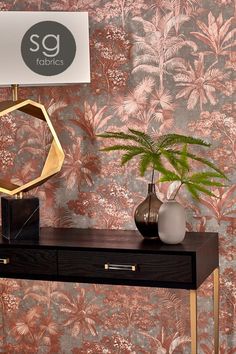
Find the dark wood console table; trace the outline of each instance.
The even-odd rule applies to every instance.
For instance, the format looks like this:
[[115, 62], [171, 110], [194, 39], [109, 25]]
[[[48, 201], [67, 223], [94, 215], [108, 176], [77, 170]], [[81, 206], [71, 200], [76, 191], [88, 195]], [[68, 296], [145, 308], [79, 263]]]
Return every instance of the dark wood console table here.
[[214, 281], [214, 332], [215, 354], [219, 353], [219, 272], [218, 233], [187, 233], [184, 243], [177, 245], [166, 245], [156, 240], [145, 240], [135, 231], [80, 229], [42, 228], [39, 242], [20, 241], [9, 243], [0, 239], [0, 276], [11, 278], [48, 280], [106, 284], [114, 284], [173, 288], [180, 288], [190, 290], [191, 349], [193, 354], [197, 354], [197, 289], [212, 272]]

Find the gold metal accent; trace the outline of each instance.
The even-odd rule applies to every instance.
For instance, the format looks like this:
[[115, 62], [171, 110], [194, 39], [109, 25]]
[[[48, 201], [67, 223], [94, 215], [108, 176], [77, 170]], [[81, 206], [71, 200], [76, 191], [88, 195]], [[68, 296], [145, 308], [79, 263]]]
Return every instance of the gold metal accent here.
[[5, 264], [5, 265], [10, 263], [10, 259], [8, 258], [0, 258], [0, 262], [1, 264]]
[[[37, 118], [46, 122], [52, 135], [53, 139], [50, 149], [40, 176], [20, 186], [12, 183], [8, 181], [0, 180], [0, 192], [10, 195], [15, 195], [19, 193], [24, 191], [28, 191], [37, 186], [42, 184], [50, 177], [60, 171], [64, 160], [64, 153], [58, 138], [45, 107], [41, 104], [28, 99], [25, 100], [7, 101], [0, 102], [0, 118], [5, 115], [14, 111], [18, 110]], [[14, 85], [14, 91], [17, 95], [17, 85]]]
[[219, 267], [218, 267], [213, 271], [213, 275], [214, 299], [213, 307], [214, 317], [214, 354], [219, 354]]
[[15, 196], [15, 199], [22, 199], [23, 197], [23, 192], [21, 192], [16, 194], [15, 194], [14, 198]]
[[111, 264], [107, 263], [105, 264], [104, 265], [104, 269], [107, 270], [120, 270], [131, 271], [135, 271], [137, 270], [137, 266], [135, 265], [131, 265], [115, 264]]
[[18, 99], [18, 89], [19, 85], [17, 84], [13, 84], [12, 86], [11, 84], [12, 90], [12, 99], [13, 101], [17, 101]]
[[197, 354], [197, 290], [190, 290], [190, 317], [191, 335], [191, 354]]

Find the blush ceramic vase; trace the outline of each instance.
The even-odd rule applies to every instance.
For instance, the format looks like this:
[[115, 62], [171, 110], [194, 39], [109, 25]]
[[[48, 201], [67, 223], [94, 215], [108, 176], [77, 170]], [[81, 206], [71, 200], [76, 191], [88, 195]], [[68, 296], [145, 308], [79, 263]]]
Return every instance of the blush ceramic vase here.
[[186, 231], [186, 220], [185, 211], [184, 207], [180, 204], [174, 199], [170, 200], [163, 202], [160, 208], [159, 213], [159, 218], [158, 222], [159, 226], [159, 236], [162, 242], [169, 244], [176, 244], [180, 243], [184, 240]]
[[159, 210], [162, 204], [162, 202], [157, 198], [155, 190], [155, 183], [148, 183], [148, 192], [147, 196], [144, 201], [139, 204], [135, 211], [134, 216], [135, 223], [137, 228], [141, 234], [145, 239], [150, 239], [159, 238], [158, 229], [158, 218]]

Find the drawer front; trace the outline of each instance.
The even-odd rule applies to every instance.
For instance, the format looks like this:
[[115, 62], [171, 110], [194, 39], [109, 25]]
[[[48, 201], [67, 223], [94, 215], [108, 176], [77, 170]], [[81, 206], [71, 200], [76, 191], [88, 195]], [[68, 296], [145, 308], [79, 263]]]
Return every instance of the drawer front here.
[[39, 250], [27, 248], [5, 248], [0, 250], [0, 276], [17, 274], [25, 276], [32, 274], [33, 275], [55, 275], [57, 272], [57, 262], [56, 251], [52, 250]]
[[133, 253], [105, 252], [87, 251], [74, 251], [66, 250], [58, 252], [58, 275], [63, 277], [93, 278], [129, 280], [156, 282], [169, 282], [190, 283], [193, 281], [192, 270], [192, 259], [190, 255], [149, 254]]

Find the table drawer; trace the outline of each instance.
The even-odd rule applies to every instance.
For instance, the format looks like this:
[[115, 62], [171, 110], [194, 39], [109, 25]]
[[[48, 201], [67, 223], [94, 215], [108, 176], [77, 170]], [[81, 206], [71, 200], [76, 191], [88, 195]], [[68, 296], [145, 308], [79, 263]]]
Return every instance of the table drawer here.
[[161, 282], [173, 282], [190, 283], [193, 281], [192, 268], [192, 255], [154, 254], [149, 254], [121, 252], [109, 252], [61, 250], [62, 251], [58, 251], [58, 275], [66, 277], [76, 277], [112, 279], [129, 280]]
[[56, 251], [52, 250], [39, 250], [28, 248], [5, 248], [0, 250], [0, 276], [14, 275], [14, 274], [18, 275], [22, 274], [27, 276], [28, 274], [37, 275], [55, 275], [57, 272], [57, 262]]

